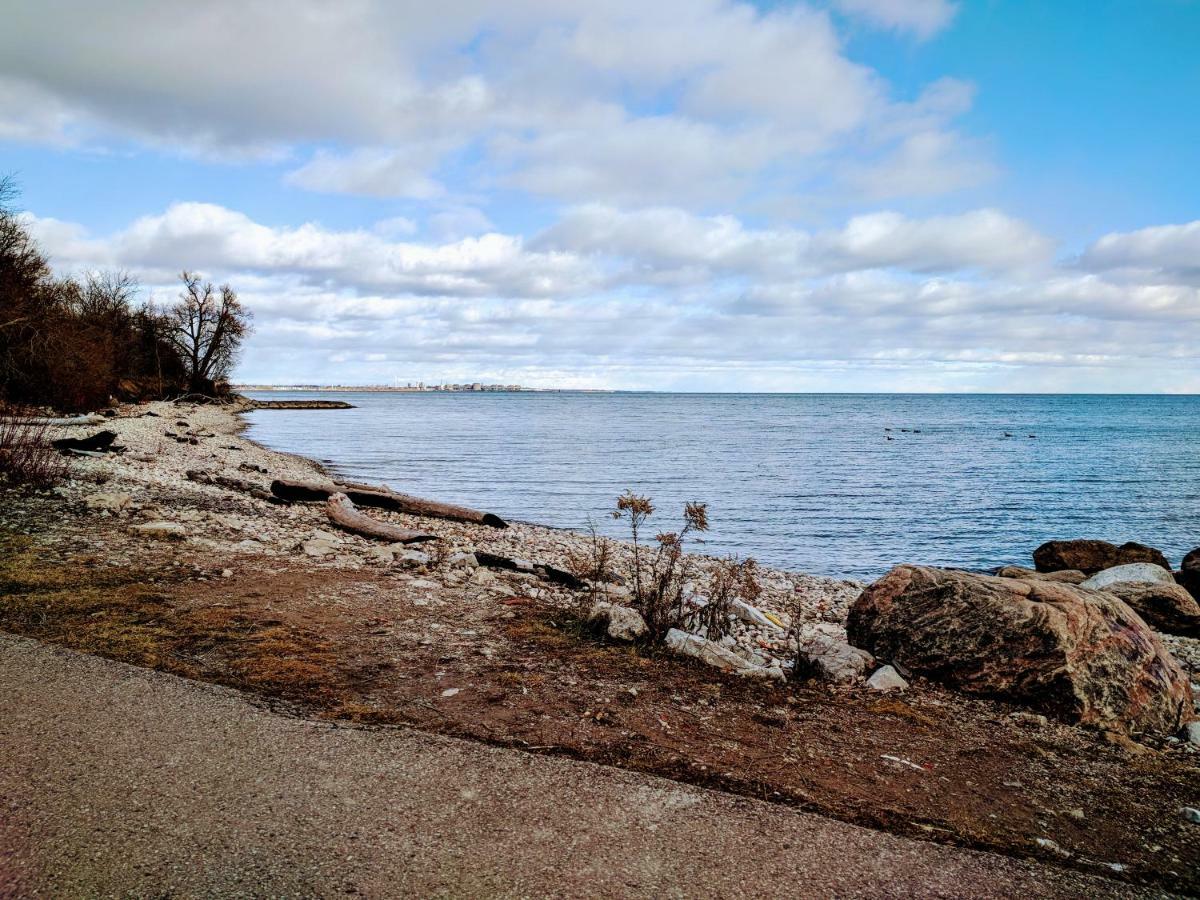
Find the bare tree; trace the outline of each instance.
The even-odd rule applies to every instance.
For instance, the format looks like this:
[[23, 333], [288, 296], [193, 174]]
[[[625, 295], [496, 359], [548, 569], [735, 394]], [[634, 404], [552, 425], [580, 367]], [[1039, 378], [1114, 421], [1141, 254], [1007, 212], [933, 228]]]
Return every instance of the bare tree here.
[[227, 378], [235, 362], [243, 339], [250, 331], [250, 315], [228, 284], [216, 289], [211, 282], [204, 282], [199, 275], [184, 270], [180, 276], [183, 286], [178, 302], [168, 311], [173, 328], [171, 340], [183, 359], [187, 369], [190, 388], [193, 392], [213, 394], [218, 384]]

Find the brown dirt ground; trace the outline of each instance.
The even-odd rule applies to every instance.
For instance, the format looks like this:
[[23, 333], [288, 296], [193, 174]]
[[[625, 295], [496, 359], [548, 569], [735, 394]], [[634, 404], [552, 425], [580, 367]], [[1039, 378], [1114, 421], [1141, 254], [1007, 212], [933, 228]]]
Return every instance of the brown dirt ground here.
[[[302, 559], [214, 558], [187, 547], [138, 541], [135, 565], [112, 566], [104, 553], [78, 552], [63, 531], [102, 533], [105, 521], [80, 517], [41, 499], [0, 527], [0, 630], [259, 694], [298, 714], [351, 720], [371, 725], [403, 724], [509, 747], [591, 760], [791, 805], [886, 831], [1051, 862], [1181, 892], [1200, 892], [1196, 826], [1183, 822], [1177, 810], [1200, 799], [1200, 770], [1194, 756], [1141, 746], [1059, 723], [1039, 724], [1010, 705], [960, 696], [919, 680], [901, 697], [818, 684], [772, 685], [719, 676], [708, 668], [595, 640], [569, 616], [515, 591], [508, 599], [483, 600], [468, 588], [440, 591], [423, 606], [403, 596], [389, 571], [320, 569]], [[128, 549], [132, 539], [115, 529], [108, 546]]]

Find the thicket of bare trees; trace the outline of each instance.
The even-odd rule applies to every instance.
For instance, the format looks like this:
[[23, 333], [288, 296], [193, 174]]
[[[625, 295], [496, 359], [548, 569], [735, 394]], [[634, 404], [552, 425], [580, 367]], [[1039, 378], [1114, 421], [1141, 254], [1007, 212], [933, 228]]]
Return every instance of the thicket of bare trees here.
[[138, 283], [125, 272], [91, 273], [80, 278], [55, 276], [48, 261], [13, 206], [17, 189], [11, 177], [0, 177], [0, 404], [54, 407], [65, 410], [95, 409], [114, 397], [131, 400], [166, 396], [186, 392], [216, 393], [222, 389], [247, 330], [249, 316], [232, 289], [223, 285], [219, 290], [190, 272], [182, 273], [183, 289], [177, 303], [164, 309], [137, 301]]

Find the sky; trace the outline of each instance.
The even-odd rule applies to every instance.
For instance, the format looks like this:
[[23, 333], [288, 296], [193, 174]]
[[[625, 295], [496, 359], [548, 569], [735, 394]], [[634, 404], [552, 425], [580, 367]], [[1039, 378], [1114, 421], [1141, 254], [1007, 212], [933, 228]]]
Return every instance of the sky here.
[[28, 224], [63, 275], [109, 267], [136, 275], [145, 300], [171, 301], [181, 268], [233, 285], [256, 318], [236, 378], [251, 383], [391, 384], [478, 381], [544, 387], [740, 391], [957, 391], [1200, 392], [1200, 0], [826, 0], [744, 3], [717, 0], [293, 1], [18, 0], [6, 6], [0, 37], [0, 172], [16, 175]]

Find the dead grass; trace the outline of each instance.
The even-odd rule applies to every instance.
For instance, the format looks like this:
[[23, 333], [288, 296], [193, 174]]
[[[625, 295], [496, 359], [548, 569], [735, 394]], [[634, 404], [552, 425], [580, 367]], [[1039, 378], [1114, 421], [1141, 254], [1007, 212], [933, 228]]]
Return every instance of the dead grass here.
[[30, 537], [0, 533], [0, 629], [23, 634], [84, 652], [188, 677], [205, 678], [217, 662], [227, 684], [287, 699], [325, 705], [340, 703], [348, 687], [340, 673], [343, 669], [331, 643], [292, 625], [254, 619], [236, 606], [179, 606], [163, 592], [145, 584], [152, 576], [165, 586], [181, 577], [170, 570], [156, 571], [109, 568], [93, 570], [49, 567], [41, 563]]

